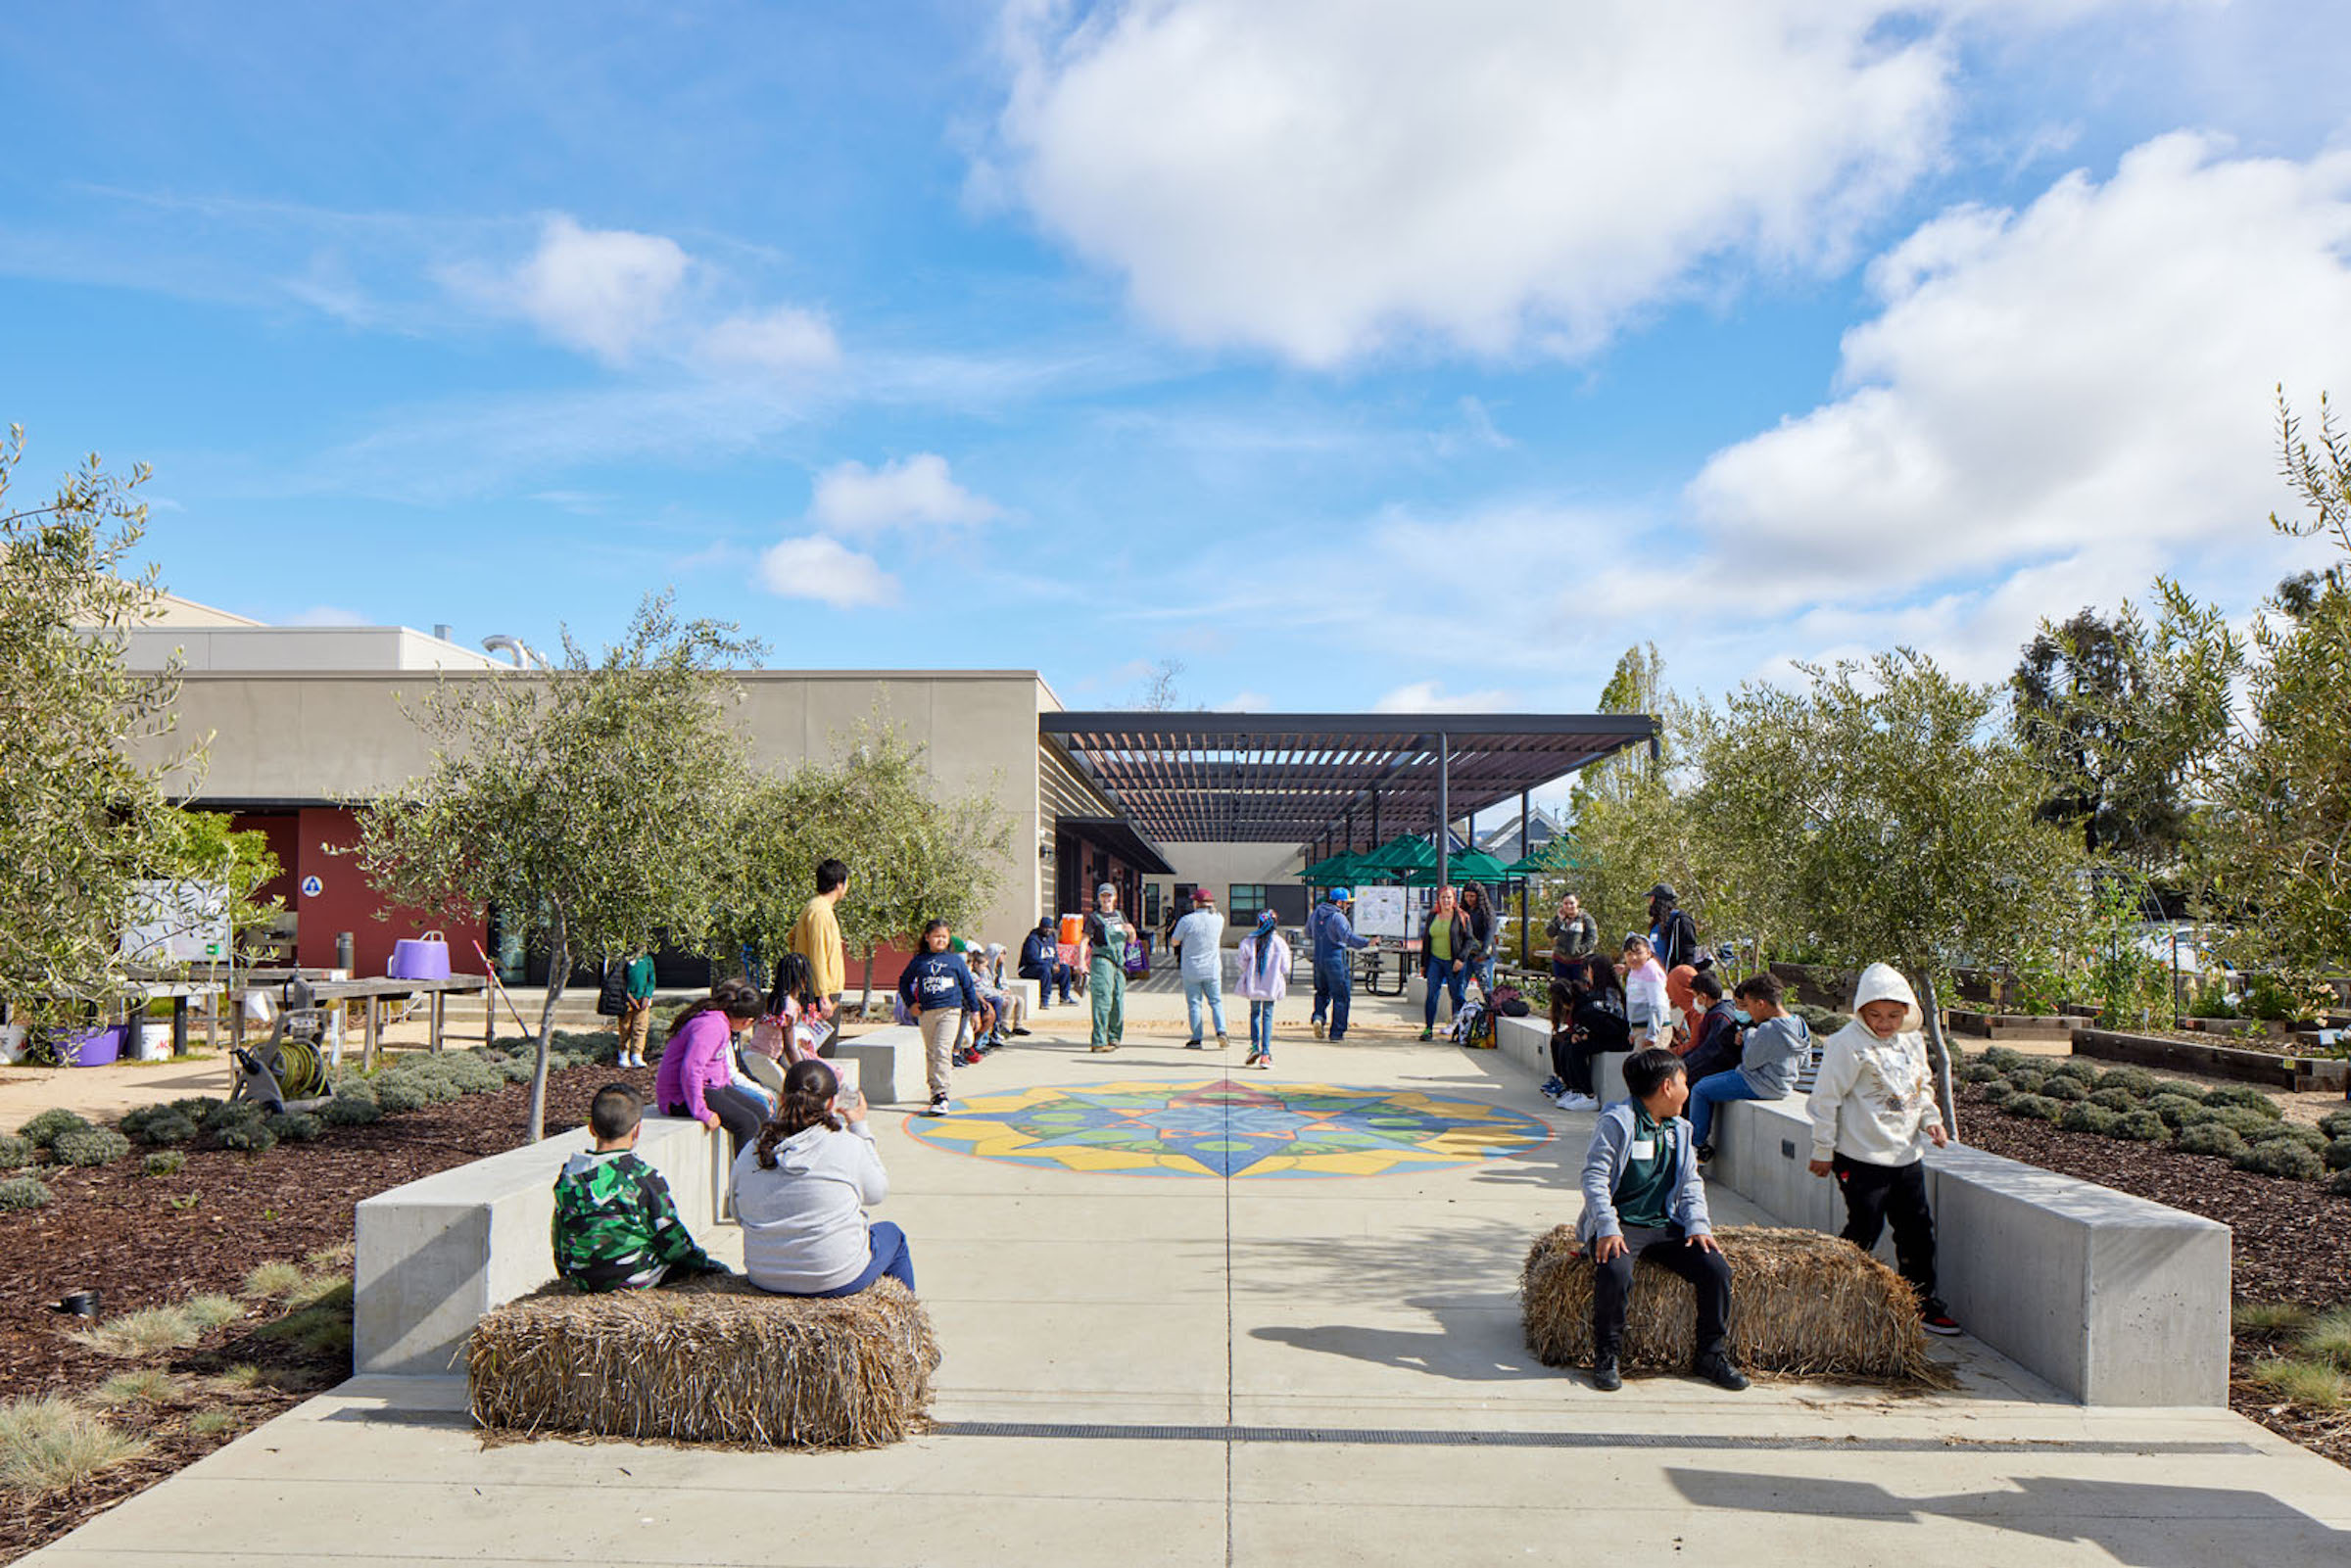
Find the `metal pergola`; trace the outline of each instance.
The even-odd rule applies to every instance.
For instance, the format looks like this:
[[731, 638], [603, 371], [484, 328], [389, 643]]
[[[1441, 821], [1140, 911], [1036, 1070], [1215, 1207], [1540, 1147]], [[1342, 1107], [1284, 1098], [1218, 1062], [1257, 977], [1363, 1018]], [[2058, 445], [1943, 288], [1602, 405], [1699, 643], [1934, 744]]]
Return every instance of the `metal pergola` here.
[[1658, 722], [1646, 714], [1255, 714], [1098, 711], [1043, 713], [1039, 732], [1148, 838], [1157, 842], [1294, 842], [1309, 861], [1378, 844], [1399, 831], [1433, 832], [1442, 881], [1451, 848], [1442, 826], [1516, 797], [1524, 813], [1531, 791], [1627, 748], [1657, 745]]

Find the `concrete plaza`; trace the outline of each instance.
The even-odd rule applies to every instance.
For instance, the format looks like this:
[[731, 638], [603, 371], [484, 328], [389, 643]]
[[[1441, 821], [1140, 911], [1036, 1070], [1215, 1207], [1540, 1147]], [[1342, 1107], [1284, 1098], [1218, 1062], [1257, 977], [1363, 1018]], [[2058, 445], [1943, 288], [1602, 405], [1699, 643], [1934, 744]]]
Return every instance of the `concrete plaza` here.
[[[935, 1433], [878, 1452], [810, 1454], [542, 1442], [484, 1449], [466, 1427], [460, 1381], [359, 1379], [281, 1417], [26, 1560], [44, 1565], [131, 1563], [1321, 1564], [1560, 1562], [2126, 1563], [2147, 1568], [2351, 1561], [2351, 1474], [2224, 1410], [2085, 1410], [1968, 1339], [1937, 1348], [1959, 1364], [1962, 1388], [1944, 1396], [1776, 1381], [1733, 1397], [1678, 1378], [1638, 1378], [1613, 1397], [1531, 1360], [1520, 1339], [1515, 1275], [1531, 1237], [1577, 1212], [1574, 1179], [1591, 1117], [1557, 1113], [1499, 1056], [1376, 1037], [1339, 1047], [1283, 1039], [1274, 1073], [1240, 1071], [1240, 1053], [1189, 1052], [1165, 1031], [1106, 1058], [1086, 1053], [1077, 1012], [1047, 1010], [1036, 1037], [958, 1074], [957, 1096], [1121, 1081], [1315, 1082], [1476, 1100], [1536, 1116], [1557, 1134], [1508, 1159], [1379, 1176], [1286, 1179], [1099, 1173], [983, 1161], [909, 1137], [901, 1113], [876, 1117], [894, 1192], [878, 1212], [905, 1226], [944, 1352]], [[1718, 1224], [1754, 1217], [1726, 1194]]]

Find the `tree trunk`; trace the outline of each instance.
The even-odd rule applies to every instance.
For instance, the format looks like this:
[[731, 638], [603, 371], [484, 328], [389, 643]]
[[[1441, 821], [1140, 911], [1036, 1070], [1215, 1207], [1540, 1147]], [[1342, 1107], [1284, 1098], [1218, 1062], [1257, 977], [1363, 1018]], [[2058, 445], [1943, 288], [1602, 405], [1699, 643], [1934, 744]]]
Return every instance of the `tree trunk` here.
[[1957, 1136], [1952, 1065], [1941, 1011], [1939, 996], [1932, 969], [1922, 966], [1920, 986], [1930, 1064], [1936, 1075], [1937, 1101], [1946, 1133], [1956, 1142]]
[[545, 1113], [554, 1017], [570, 971], [567, 925], [559, 905], [554, 909], [550, 933], [548, 981], [537, 1040], [531, 1087], [531, 1102], [528, 1142], [536, 1143], [545, 1136]]
[[863, 979], [860, 1006], [860, 1018], [864, 1017], [871, 1008], [875, 955], [875, 950], [869, 947], [865, 953], [863, 963]]

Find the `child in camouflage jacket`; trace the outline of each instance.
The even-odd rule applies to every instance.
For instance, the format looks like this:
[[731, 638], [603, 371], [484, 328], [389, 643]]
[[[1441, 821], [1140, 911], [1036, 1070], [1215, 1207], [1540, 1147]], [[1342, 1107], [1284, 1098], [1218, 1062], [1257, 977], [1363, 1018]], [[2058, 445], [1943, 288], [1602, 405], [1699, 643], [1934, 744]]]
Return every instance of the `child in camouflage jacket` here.
[[556, 1179], [552, 1243], [556, 1272], [586, 1293], [647, 1288], [686, 1274], [728, 1271], [697, 1246], [678, 1215], [666, 1180], [635, 1155], [643, 1107], [632, 1088], [614, 1083], [598, 1092], [590, 1113], [595, 1151], [573, 1155]]

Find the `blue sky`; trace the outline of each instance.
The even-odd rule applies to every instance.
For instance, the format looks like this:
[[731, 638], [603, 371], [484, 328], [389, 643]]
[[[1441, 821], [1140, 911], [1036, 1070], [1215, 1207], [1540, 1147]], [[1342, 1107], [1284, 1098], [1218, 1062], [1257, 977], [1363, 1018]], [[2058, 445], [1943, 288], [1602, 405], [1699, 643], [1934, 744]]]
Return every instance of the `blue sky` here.
[[98, 5], [23, 10], [0, 45], [12, 105], [11, 156], [0, 163], [0, 417], [26, 425], [34, 489], [87, 450], [155, 465], [151, 548], [175, 592], [260, 617], [606, 638], [649, 588], [763, 636], [775, 665], [1037, 667], [1073, 706], [1120, 705], [1170, 656], [1187, 703], [1295, 709], [1589, 706], [1625, 644], [1655, 640], [1676, 685], [1711, 691], [1807, 660], [1906, 643], [1997, 677], [2038, 619], [2139, 593], [2162, 570], [2242, 611], [2308, 550], [2272, 537], [2271, 388], [2351, 395], [2351, 31], [2310, 5], [2167, 0], [1722, 0], [1674, 6], [1549, 0], [1178, 0], [1089, 6], [956, 4], [439, 7]]

